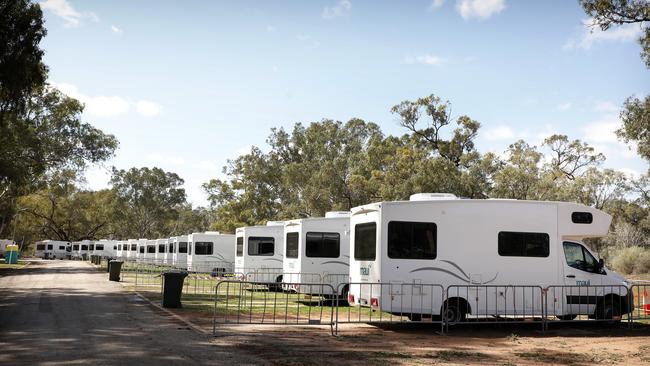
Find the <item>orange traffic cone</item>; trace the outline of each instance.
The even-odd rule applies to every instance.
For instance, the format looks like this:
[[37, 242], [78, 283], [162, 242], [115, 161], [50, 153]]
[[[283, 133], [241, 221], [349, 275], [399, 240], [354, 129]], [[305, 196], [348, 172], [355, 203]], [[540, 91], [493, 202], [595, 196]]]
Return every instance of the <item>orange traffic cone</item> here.
[[650, 302], [648, 298], [648, 295], [647, 290], [644, 289], [642, 300], [642, 309], [645, 315], [650, 315]]

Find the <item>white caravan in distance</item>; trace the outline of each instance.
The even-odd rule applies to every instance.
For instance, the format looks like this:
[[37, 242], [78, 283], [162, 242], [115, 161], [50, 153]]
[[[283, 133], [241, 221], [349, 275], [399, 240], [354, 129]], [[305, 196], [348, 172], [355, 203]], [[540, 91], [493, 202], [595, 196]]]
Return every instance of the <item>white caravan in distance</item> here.
[[[419, 194], [411, 196], [411, 201], [379, 202], [356, 207], [351, 210], [351, 252], [349, 302], [355, 305], [378, 307], [382, 310], [414, 317], [442, 315], [449, 322], [463, 321], [467, 314], [481, 316], [511, 315], [514, 308], [529, 313], [542, 311], [539, 291], [525, 297], [494, 288], [478, 288], [483, 285], [533, 285], [545, 288], [552, 285], [567, 285], [560, 298], [550, 298], [548, 314], [571, 319], [579, 315], [610, 319], [631, 311], [627, 301], [628, 285], [622, 277], [609, 269], [582, 243], [582, 239], [607, 236], [612, 216], [594, 208], [574, 203], [491, 199], [487, 200], [459, 199], [449, 194]], [[431, 295], [434, 290], [419, 284], [438, 284], [449, 290], [447, 307], [443, 306], [441, 295]], [[382, 288], [378, 283], [396, 285]], [[604, 284], [609, 287], [587, 287]]]
[[148, 239], [144, 239], [140, 238], [142, 239], [138, 239], [136, 245], [137, 249], [136, 254], [136, 260], [139, 261], [144, 261], [146, 256], [147, 246]]
[[174, 267], [180, 268], [187, 269], [187, 261], [188, 243], [186, 234], [180, 236], [174, 237], [174, 250], [172, 258], [172, 263]]
[[173, 257], [175, 250], [175, 238], [177, 237], [171, 237], [167, 239], [166, 249], [163, 258], [163, 263], [167, 265], [173, 265]]
[[235, 246], [236, 250], [235, 263], [235, 272], [241, 275], [245, 275], [253, 273], [258, 273], [249, 279], [261, 282], [282, 282], [283, 261], [284, 233], [284, 222], [280, 221], [269, 221], [266, 226], [253, 226], [238, 228], [236, 231], [236, 237]]
[[45, 242], [46, 241], [37, 241], [35, 244], [35, 254], [34, 252], [35, 257], [40, 258], [45, 258], [45, 254], [47, 246]]
[[[350, 255], [349, 245], [350, 239], [350, 212], [327, 212], [325, 217], [298, 219], [287, 221], [284, 228], [285, 238], [285, 255], [283, 263], [283, 289], [302, 293], [333, 295], [338, 290], [343, 294], [347, 294], [347, 287], [338, 288], [340, 283], [348, 283]], [[300, 283], [321, 283], [330, 285], [333, 287], [325, 286], [300, 286]]]
[[104, 257], [114, 257], [116, 251], [112, 248], [116, 245], [116, 241], [104, 239], [97, 241], [94, 244], [93, 248], [91, 252], [92, 255], [96, 255]]
[[210, 272], [216, 275], [221, 275], [233, 272], [235, 252], [235, 236], [231, 234], [222, 234], [218, 232], [212, 232], [208, 231], [203, 233], [193, 233], [187, 236], [188, 243], [187, 264], [188, 270], [199, 272]]
[[154, 259], [157, 264], [165, 264], [165, 260], [167, 249], [168, 239], [158, 239], [154, 241], [156, 242], [155, 253]]
[[138, 249], [138, 240], [136, 239], [128, 239], [127, 241], [123, 243], [123, 257], [128, 260], [134, 261], [137, 259]]
[[145, 262], [152, 263], [155, 261], [156, 253], [156, 240], [146, 240], [145, 249], [145, 253], [143, 258]]
[[40, 258], [53, 259], [62, 259], [66, 257], [69, 253], [69, 242], [62, 241], [46, 240], [36, 242], [36, 251], [35, 256]]

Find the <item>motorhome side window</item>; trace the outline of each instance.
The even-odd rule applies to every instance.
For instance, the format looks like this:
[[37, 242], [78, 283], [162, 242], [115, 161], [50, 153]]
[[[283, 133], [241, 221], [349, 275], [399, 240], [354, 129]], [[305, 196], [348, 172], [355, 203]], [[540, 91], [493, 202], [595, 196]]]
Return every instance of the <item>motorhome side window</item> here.
[[499, 232], [498, 237], [498, 252], [500, 256], [529, 257], [549, 257], [549, 235], [545, 233], [513, 232]]
[[286, 238], [286, 257], [289, 258], [298, 258], [299, 248], [299, 233], [295, 232], [291, 232], [293, 233], [287, 233]]
[[390, 221], [388, 225], [388, 257], [398, 259], [435, 259], [437, 255], [437, 228], [435, 223]]
[[99, 244], [95, 246], [95, 249], [98, 250], [104, 250], [104, 246], [105, 245]]
[[87, 251], [88, 249], [88, 245], [81, 245], [81, 250], [83, 251]]
[[593, 221], [593, 216], [591, 213], [587, 212], [573, 212], [571, 218], [572, 216], [572, 222], [578, 224], [591, 224]]
[[166, 248], [165, 244], [159, 244], [158, 248], [158, 252], [161, 253], [165, 253], [165, 246]]
[[[116, 245], [114, 245], [113, 248], [113, 250], [118, 250], [118, 246]], [[121, 244], [119, 247], [119, 250], [121, 250]]]
[[46, 248], [45, 244], [38, 244], [37, 246], [37, 250], [45, 250], [45, 246]]
[[67, 248], [64, 246], [59, 246], [59, 250], [64, 250]]
[[147, 248], [147, 253], [155, 253], [155, 245], [148, 245]]
[[588, 250], [581, 245], [576, 243], [568, 242], [564, 242], [563, 245], [566, 261], [568, 266], [584, 271], [594, 273], [600, 273], [600, 267], [598, 263]]
[[137, 251], [137, 246], [136, 244], [132, 244], [130, 249], [132, 250], [130, 251]]
[[354, 256], [355, 260], [376, 260], [376, 223], [372, 222], [371, 223], [357, 224], [355, 227], [354, 242], [355, 240], [354, 251]]
[[274, 237], [250, 237], [248, 240], [248, 255], [257, 256], [274, 256]]
[[53, 250], [53, 246], [54, 245], [51, 244], [47, 245], [47, 250]]
[[145, 249], [144, 246], [141, 246], [139, 249], [139, 253], [143, 254], [145, 253]]
[[187, 253], [188, 251], [188, 243], [186, 242], [179, 242], [178, 245], [178, 252], [181, 253]]
[[79, 245], [73, 245], [73, 250], [77, 251], [78, 249], [79, 251]]
[[237, 237], [236, 242], [236, 256], [241, 257], [243, 254], [243, 237]]
[[305, 253], [307, 257], [334, 258], [338, 258], [340, 254], [340, 233], [309, 232], [306, 235], [306, 251]]
[[211, 242], [195, 242], [194, 245], [194, 250], [195, 250], [194, 254], [199, 255], [212, 255], [213, 253], [213, 243]]

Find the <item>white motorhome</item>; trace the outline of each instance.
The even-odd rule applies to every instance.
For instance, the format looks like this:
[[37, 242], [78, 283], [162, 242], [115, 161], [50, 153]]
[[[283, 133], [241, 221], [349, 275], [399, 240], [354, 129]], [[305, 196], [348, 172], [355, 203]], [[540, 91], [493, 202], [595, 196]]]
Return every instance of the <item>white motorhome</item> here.
[[147, 249], [147, 245], [148, 239], [144, 239], [140, 238], [142, 239], [138, 239], [136, 244], [137, 248], [136, 255], [136, 260], [139, 261], [145, 261], [146, 253]]
[[131, 261], [135, 261], [137, 259], [138, 249], [138, 240], [136, 239], [128, 239], [123, 245], [123, 254], [124, 258]]
[[224, 274], [233, 272], [235, 252], [235, 236], [231, 234], [222, 234], [218, 232], [209, 231], [202, 233], [193, 233], [187, 236], [188, 243], [187, 264], [188, 270], [199, 272], [207, 272]]
[[75, 253], [77, 257], [82, 258], [87, 258], [90, 252], [94, 251], [94, 246], [95, 242], [90, 240], [82, 240], [79, 245], [79, 250]]
[[151, 263], [155, 262], [156, 254], [156, 240], [146, 240], [145, 245], [145, 251], [144, 256], [143, 258], [145, 262]]
[[[347, 294], [347, 287], [338, 288], [341, 283], [348, 283], [350, 254], [349, 246], [350, 238], [350, 212], [327, 212], [325, 217], [298, 219], [287, 221], [284, 227], [285, 243], [283, 267], [283, 280], [285, 289], [302, 293], [333, 295], [338, 289], [343, 294]], [[300, 286], [300, 283], [324, 283], [332, 286], [321, 287], [315, 286]]]
[[253, 226], [238, 228], [236, 231], [236, 237], [235, 246], [236, 250], [235, 263], [235, 272], [241, 274], [246, 275], [252, 273], [259, 273], [260, 275], [255, 276], [255, 281], [273, 282], [282, 282], [284, 235], [284, 222], [280, 221], [269, 221], [266, 226]]
[[13, 240], [4, 239], [0, 239], [0, 257], [4, 257], [4, 254], [8, 245], [13, 245], [15, 244]]
[[116, 241], [105, 239], [104, 239], [94, 242], [94, 245], [91, 245], [91, 255], [97, 255], [103, 257], [114, 257], [117, 250], [113, 247], [117, 245]]
[[[539, 286], [540, 290], [549, 286], [564, 286], [562, 295], [549, 300], [548, 314], [570, 319], [578, 315], [608, 314], [614, 316], [628, 312], [627, 296], [628, 286], [624, 278], [604, 266], [581, 240], [607, 236], [612, 216], [594, 208], [574, 203], [492, 199], [488, 200], [458, 199], [450, 194], [418, 194], [411, 196], [411, 201], [379, 202], [356, 207], [351, 210], [351, 251], [349, 302], [354, 305], [371, 306], [395, 313], [440, 316], [450, 322], [463, 321], [467, 315], [497, 316], [512, 313], [512, 306], [524, 311], [540, 313], [541, 291], [534, 292], [526, 298], [514, 297], [502, 288], [485, 286]], [[432, 296], [421, 284], [437, 284], [448, 290], [446, 307], [438, 295]], [[390, 287], [381, 288], [380, 283], [395, 285]]]
[[165, 261], [166, 254], [167, 250], [168, 239], [158, 239], [154, 241], [156, 242], [154, 261], [158, 264], [166, 264]]
[[40, 258], [45, 258], [45, 254], [47, 249], [47, 246], [46, 241], [37, 241], [35, 244], [35, 254], [34, 252], [35, 257]]
[[115, 245], [115, 257], [118, 258], [124, 258], [126, 252], [123, 251], [123, 247], [125, 243], [126, 242], [122, 240], [118, 240]]
[[176, 237], [170, 237], [167, 241], [167, 245], [166, 252], [164, 256], [164, 262], [165, 264], [173, 266], [174, 262], [173, 258], [175, 253], [175, 245]]
[[185, 269], [187, 268], [187, 260], [188, 244], [188, 240], [186, 235], [174, 237], [174, 250], [172, 258], [172, 263], [175, 267]]

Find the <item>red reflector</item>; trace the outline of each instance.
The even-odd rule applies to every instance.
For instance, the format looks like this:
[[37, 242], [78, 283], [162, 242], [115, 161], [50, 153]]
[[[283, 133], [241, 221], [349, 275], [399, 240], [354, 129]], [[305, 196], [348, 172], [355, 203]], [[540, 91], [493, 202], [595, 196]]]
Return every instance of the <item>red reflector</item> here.
[[378, 299], [376, 298], [371, 298], [370, 305], [371, 303], [371, 307], [372, 306], [378, 307]]
[[348, 302], [353, 304], [355, 302], [355, 298], [353, 294], [348, 294]]

